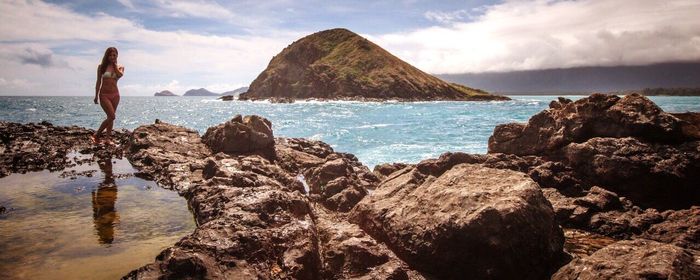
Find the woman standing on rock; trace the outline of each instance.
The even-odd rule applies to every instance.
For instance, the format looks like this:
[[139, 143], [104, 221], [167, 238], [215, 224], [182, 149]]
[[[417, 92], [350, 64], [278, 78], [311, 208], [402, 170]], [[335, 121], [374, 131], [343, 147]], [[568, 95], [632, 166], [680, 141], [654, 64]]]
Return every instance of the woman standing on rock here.
[[98, 105], [98, 100], [107, 117], [92, 137], [93, 143], [99, 143], [100, 133], [105, 132], [105, 143], [111, 144], [111, 134], [114, 122], [116, 117], [115, 113], [120, 99], [117, 83], [118, 79], [122, 77], [124, 72], [124, 67], [117, 64], [118, 50], [114, 47], [108, 47], [105, 52], [101, 63], [97, 69], [97, 79], [95, 89], [95, 94], [94, 103]]

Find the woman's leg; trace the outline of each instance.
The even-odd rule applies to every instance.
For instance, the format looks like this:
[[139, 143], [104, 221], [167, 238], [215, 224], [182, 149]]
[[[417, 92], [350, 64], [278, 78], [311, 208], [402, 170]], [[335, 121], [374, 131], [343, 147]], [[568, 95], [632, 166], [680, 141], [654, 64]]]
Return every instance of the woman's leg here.
[[110, 102], [113, 107], [112, 114], [112, 118], [108, 125], [106, 129], [106, 134], [108, 138], [109, 136], [110, 138], [113, 127], [114, 121], [116, 118], [116, 111], [120, 100], [120, 96], [118, 95], [114, 95], [116, 96], [110, 97]]
[[107, 117], [102, 123], [98, 130], [96, 131], [95, 136], [98, 137], [107, 128], [106, 135], [107, 137], [111, 136], [111, 127], [113, 122], [115, 118], [115, 111], [111, 99], [105, 96], [100, 96], [100, 104], [105, 113], [106, 113]]

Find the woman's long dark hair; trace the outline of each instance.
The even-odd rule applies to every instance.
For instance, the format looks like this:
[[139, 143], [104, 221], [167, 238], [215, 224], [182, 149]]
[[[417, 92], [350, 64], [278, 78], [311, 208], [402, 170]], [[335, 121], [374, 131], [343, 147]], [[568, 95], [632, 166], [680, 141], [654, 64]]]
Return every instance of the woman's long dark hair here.
[[105, 73], [109, 62], [108, 59], [109, 59], [108, 56], [111, 51], [114, 51], [118, 56], [118, 50], [114, 47], [108, 47], [105, 51], [100, 65], [99, 66], [99, 75], [100, 77]]

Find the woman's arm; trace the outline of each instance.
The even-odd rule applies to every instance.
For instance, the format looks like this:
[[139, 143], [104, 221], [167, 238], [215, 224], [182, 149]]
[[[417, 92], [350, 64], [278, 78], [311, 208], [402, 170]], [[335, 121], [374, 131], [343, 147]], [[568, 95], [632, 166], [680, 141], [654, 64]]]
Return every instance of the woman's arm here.
[[101, 83], [100, 70], [100, 66], [98, 66], [97, 71], [97, 76], [95, 88], [95, 92], [94, 103], [97, 104], [98, 102], [98, 94], [100, 89]]
[[114, 68], [117, 76], [117, 78], [121, 78], [124, 74], [124, 66], [122, 65], [116, 65], [116, 63]]

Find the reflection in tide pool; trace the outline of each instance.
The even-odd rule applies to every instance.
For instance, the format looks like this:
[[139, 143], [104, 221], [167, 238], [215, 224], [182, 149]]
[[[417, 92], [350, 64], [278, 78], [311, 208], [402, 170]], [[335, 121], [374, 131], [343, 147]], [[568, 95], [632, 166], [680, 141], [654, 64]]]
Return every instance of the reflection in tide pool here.
[[0, 180], [0, 205], [7, 210], [0, 217], [0, 279], [117, 279], [134, 269], [153, 261], [157, 254], [194, 230], [195, 224], [184, 198], [179, 197], [176, 192], [162, 189], [153, 182], [133, 177], [134, 170], [126, 160], [111, 160], [89, 165], [79, 165], [74, 168], [75, 173], [62, 173], [75, 178], [62, 178], [60, 172], [51, 173], [46, 171], [23, 174], [13, 174]]

